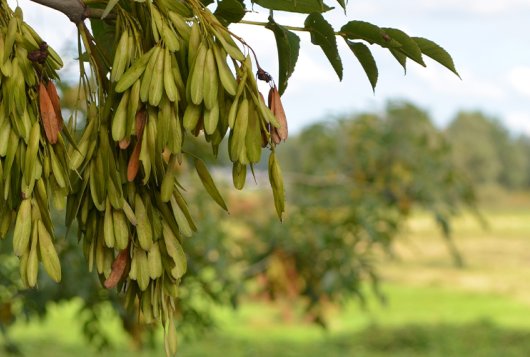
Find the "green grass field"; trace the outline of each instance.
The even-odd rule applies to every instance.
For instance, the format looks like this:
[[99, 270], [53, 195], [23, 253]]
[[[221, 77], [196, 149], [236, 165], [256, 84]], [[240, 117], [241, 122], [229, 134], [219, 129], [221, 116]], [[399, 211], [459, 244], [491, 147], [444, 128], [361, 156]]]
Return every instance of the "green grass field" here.
[[[246, 303], [238, 311], [216, 309], [219, 327], [205, 336], [181, 342], [180, 356], [442, 356], [530, 356], [530, 210], [504, 210], [485, 214], [490, 226], [485, 229], [471, 217], [467, 216], [457, 219], [454, 228], [455, 241], [465, 259], [465, 268], [455, 267], [439, 233], [427, 216], [418, 215], [410, 222], [408, 232], [401, 237], [396, 247], [394, 260], [386, 258], [380, 269], [384, 280], [382, 287], [388, 301], [386, 305], [381, 305], [367, 290], [368, 303], [363, 310], [358, 302], [352, 301], [342, 310], [330, 309], [328, 331], [309, 325], [297, 318], [286, 322], [280, 309], [269, 304]], [[157, 349], [138, 352], [131, 350], [129, 341], [119, 332], [117, 319], [109, 312], [101, 316], [108, 321], [107, 327], [112, 333], [115, 350], [99, 353], [86, 345], [81, 334], [81, 327], [76, 324], [77, 308], [74, 304], [54, 306], [46, 321], [19, 322], [10, 334], [19, 343], [27, 356], [51, 357], [82, 356], [125, 356], [132, 357], [164, 355], [160, 335]]]

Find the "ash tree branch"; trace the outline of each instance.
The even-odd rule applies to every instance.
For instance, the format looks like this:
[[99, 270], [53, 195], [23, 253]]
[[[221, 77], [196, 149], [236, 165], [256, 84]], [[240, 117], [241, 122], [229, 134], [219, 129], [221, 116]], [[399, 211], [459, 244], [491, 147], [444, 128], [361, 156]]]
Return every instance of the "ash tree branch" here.
[[77, 24], [83, 21], [85, 18], [86, 5], [80, 0], [31, 0], [31, 1], [56, 10], [64, 14], [73, 22]]
[[73, 23], [78, 24], [82, 22], [87, 18], [100, 18], [103, 12], [103, 9], [93, 9], [88, 7], [80, 0], [31, 0], [31, 1], [56, 10], [66, 15]]

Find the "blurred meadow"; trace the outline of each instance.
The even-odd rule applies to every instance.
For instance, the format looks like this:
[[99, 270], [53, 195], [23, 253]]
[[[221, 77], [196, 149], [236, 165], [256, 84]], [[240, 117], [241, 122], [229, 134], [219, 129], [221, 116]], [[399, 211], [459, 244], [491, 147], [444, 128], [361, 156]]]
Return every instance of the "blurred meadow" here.
[[[181, 341], [181, 356], [214, 356], [224, 354], [232, 356], [430, 356], [527, 356], [530, 352], [530, 293], [526, 283], [530, 277], [529, 252], [526, 248], [530, 227], [530, 209], [506, 207], [500, 210], [484, 210], [489, 227], [483, 228], [473, 217], [463, 216], [454, 221], [454, 237], [465, 260], [465, 268], [454, 267], [437, 227], [425, 215], [417, 214], [409, 222], [404, 239], [395, 246], [395, 256], [391, 259], [383, 259], [380, 265], [385, 302], [381, 303], [369, 292], [364, 306], [355, 300], [349, 301], [342, 310], [329, 305], [326, 312], [330, 322], [327, 330], [309, 323], [287, 302], [273, 303], [249, 299], [236, 311], [229, 308], [216, 308], [212, 311], [217, 321], [217, 326], [204, 334]], [[144, 356], [163, 355], [161, 331], [155, 335], [155, 350], [135, 351], [130, 341], [120, 329], [120, 322], [109, 307], [103, 311], [101, 317], [114, 345], [113, 349], [98, 352], [84, 340], [78, 318], [79, 301], [74, 300], [64, 304], [52, 304], [48, 315], [42, 320], [32, 319], [29, 323], [17, 322], [10, 332], [10, 336], [26, 355], [55, 356]]]
[[[530, 356], [530, 244], [530, 189], [529, 139], [511, 136], [496, 120], [479, 113], [460, 113], [444, 131], [433, 126], [427, 113], [409, 103], [390, 103], [384, 114], [368, 113], [308, 127], [279, 149], [286, 178], [289, 206], [283, 224], [276, 218], [267, 185], [256, 185], [250, 175], [243, 193], [228, 189], [222, 182], [228, 180], [222, 155], [218, 166], [210, 164], [230, 208], [228, 216], [193, 188], [198, 180], [182, 165], [182, 179], [190, 190], [186, 193], [201, 229], [186, 245], [190, 269], [181, 286], [180, 356]], [[2, 245], [0, 324], [4, 349], [0, 355], [50, 356], [163, 356], [163, 331], [149, 326], [120, 307], [121, 295], [100, 289], [97, 275], [88, 273], [72, 234], [62, 241], [63, 281], [58, 287], [42, 276], [37, 290], [19, 290], [18, 272], [8, 244]], [[206, 150], [199, 139], [188, 151]], [[266, 182], [256, 167], [256, 180], [260, 184]], [[465, 129], [468, 123], [480, 123], [479, 128]]]

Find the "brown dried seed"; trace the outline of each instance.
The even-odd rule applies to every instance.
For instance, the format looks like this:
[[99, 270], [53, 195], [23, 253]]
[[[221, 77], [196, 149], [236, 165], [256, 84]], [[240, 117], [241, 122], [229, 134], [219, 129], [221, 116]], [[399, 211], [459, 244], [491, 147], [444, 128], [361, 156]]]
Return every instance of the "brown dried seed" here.
[[55, 144], [57, 142], [59, 130], [58, 126], [58, 122], [54, 108], [51, 100], [49, 96], [45, 85], [41, 81], [39, 84], [39, 105], [41, 117], [44, 128], [45, 134], [47, 139], [51, 144]]
[[140, 166], [140, 162], [141, 144], [141, 138], [139, 138], [139, 139], [135, 145], [135, 146], [128, 163], [127, 174], [128, 181], [131, 182], [135, 179], [138, 172]]
[[134, 148], [128, 163], [127, 176], [129, 182], [133, 182], [139, 170], [140, 164], [140, 159], [141, 145], [145, 126], [147, 119], [147, 113], [144, 109], [140, 111], [138, 111], [135, 117], [135, 129], [137, 137], [137, 141]]
[[56, 88], [52, 80], [48, 81], [46, 89], [52, 103], [55, 112], [59, 130], [61, 130], [63, 125], [63, 120], [61, 110], [60, 99], [57, 92]]
[[127, 248], [120, 251], [120, 252], [112, 264], [110, 276], [105, 280], [104, 285], [107, 289], [113, 288], [117, 285], [124, 275], [127, 266], [129, 262], [129, 251]]
[[135, 120], [135, 129], [137, 137], [140, 138], [142, 137], [146, 122], [147, 122], [147, 113], [145, 110], [141, 110], [136, 113]]
[[274, 105], [272, 109], [271, 109], [273, 113], [277, 119], [280, 125], [280, 128], [277, 128], [277, 132], [281, 140], [285, 141], [288, 136], [288, 128], [286, 116], [281, 100], [281, 97], [275, 85], [273, 91], [273, 101], [272, 101]]

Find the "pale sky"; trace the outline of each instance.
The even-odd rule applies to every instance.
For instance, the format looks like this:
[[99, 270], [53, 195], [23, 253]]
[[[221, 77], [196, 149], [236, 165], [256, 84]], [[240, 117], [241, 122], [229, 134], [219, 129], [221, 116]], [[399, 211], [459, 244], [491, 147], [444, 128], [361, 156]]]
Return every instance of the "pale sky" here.
[[[443, 67], [431, 61], [425, 61], [429, 67], [425, 68], [410, 62], [406, 76], [398, 63], [385, 51], [375, 47], [373, 52], [379, 67], [379, 83], [374, 95], [361, 67], [342, 39], [338, 39], [344, 67], [344, 78], [341, 83], [319, 48], [311, 44], [307, 34], [301, 33], [302, 45], [298, 64], [283, 99], [291, 130], [295, 131], [312, 122], [354, 112], [380, 110], [389, 99], [406, 99], [429, 111], [437, 124], [442, 127], [460, 110], [480, 110], [503, 121], [513, 132], [530, 134], [530, 49], [528, 37], [530, 30], [530, 0], [349, 0], [347, 17], [339, 10], [333, 10], [325, 15], [337, 30], [351, 18], [368, 21], [383, 27], [397, 27], [412, 36], [426, 37], [436, 42], [450, 52], [461, 75], [461, 80]], [[43, 38], [63, 54], [63, 58], [69, 66], [68, 73], [75, 74], [74, 52], [64, 50], [75, 48], [77, 39], [75, 28], [64, 15], [24, 0], [20, 4], [24, 11], [26, 21], [36, 28]], [[258, 26], [232, 26], [234, 32], [242, 36], [255, 49], [264, 68], [277, 77], [277, 58], [274, 38], [271, 32]], [[303, 27], [304, 16], [275, 16], [278, 23]], [[266, 15], [248, 14], [249, 19], [266, 21]], [[336, 0], [326, 0], [329, 5], [337, 6]]]

